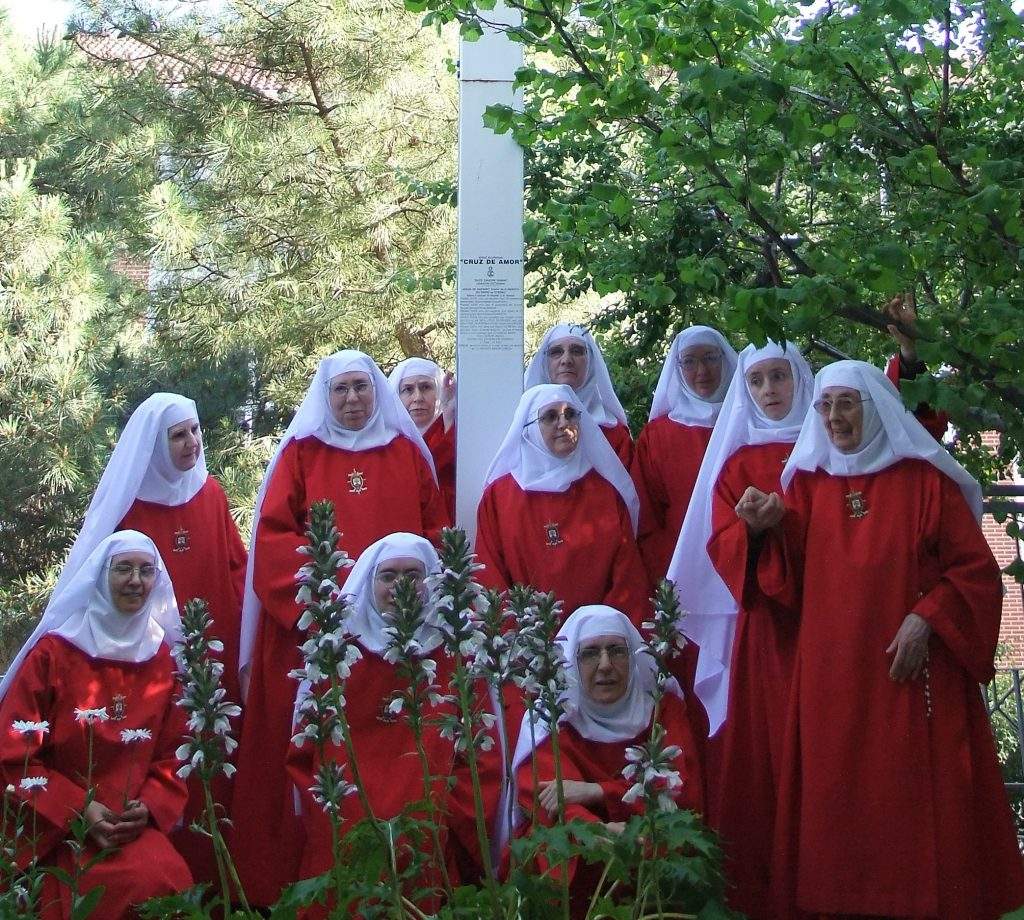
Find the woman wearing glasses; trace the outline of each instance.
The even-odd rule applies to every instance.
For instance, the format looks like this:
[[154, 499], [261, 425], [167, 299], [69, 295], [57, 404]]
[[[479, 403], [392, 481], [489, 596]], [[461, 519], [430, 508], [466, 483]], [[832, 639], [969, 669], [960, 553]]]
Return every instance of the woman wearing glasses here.
[[501, 590], [519, 582], [556, 595], [567, 612], [588, 603], [608, 603], [624, 611], [638, 626], [649, 611], [648, 591], [635, 539], [638, 506], [636, 493], [628, 474], [574, 391], [564, 384], [535, 386], [523, 394], [509, 430], [488, 471], [479, 508], [476, 550], [479, 561], [487, 567], [479, 574], [483, 584]]
[[722, 838], [731, 885], [730, 905], [753, 919], [767, 911], [774, 808], [788, 704], [797, 625], [792, 617], [758, 592], [750, 577], [759, 546], [750, 539], [734, 508], [749, 484], [766, 492], [781, 492], [780, 475], [810, 407], [814, 377], [805, 359], [791, 343], [783, 347], [769, 341], [763, 349], [750, 345], [742, 352], [700, 470], [668, 575], [687, 614], [681, 628], [700, 648], [694, 690], [707, 712], [711, 737], [708, 778], [708, 819]]
[[[626, 820], [644, 813], [643, 799], [625, 800], [632, 783], [623, 777], [627, 748], [647, 741], [654, 713], [655, 664], [653, 658], [641, 650], [642, 637], [626, 616], [608, 605], [591, 605], [578, 608], [564, 623], [559, 633], [566, 665], [568, 688], [563, 699], [565, 712], [557, 724], [566, 821], [576, 819], [604, 826], [610, 834], [620, 832]], [[526, 714], [512, 762], [517, 791], [513, 823], [519, 828], [534, 822], [550, 826], [558, 817], [558, 798], [549, 724], [540, 721], [531, 727]], [[664, 744], [679, 749], [671, 765], [677, 775], [679, 785], [667, 785], [666, 792], [679, 808], [703, 811], [703, 786], [683, 695], [676, 681], [669, 681], [657, 717], [666, 732]], [[592, 895], [597, 879], [589, 866], [573, 861], [568, 866], [573, 907], [584, 908]]]
[[773, 878], [777, 915], [876, 915], [895, 917], [994, 918], [1024, 903], [1024, 875], [989, 725], [977, 685], [991, 679], [1001, 610], [1000, 572], [978, 524], [982, 513], [981, 488], [904, 407], [895, 388], [880, 370], [859, 361], [843, 361], [824, 367], [815, 380], [813, 405], [781, 477], [787, 500], [750, 487], [735, 507], [754, 539], [764, 540], [757, 571], [760, 588], [800, 623], [779, 796]]
[[719, 331], [705, 326], [693, 326], [678, 334], [669, 349], [654, 396], [649, 420], [639, 435], [631, 471], [641, 502], [639, 546], [652, 587], [665, 576], [687, 509], [701, 463], [736, 365], [736, 353]]
[[[103, 538], [118, 530], [136, 529], [150, 537], [159, 550], [180, 605], [198, 596], [206, 600], [213, 622], [210, 632], [223, 643], [224, 683], [229, 700], [241, 701], [237, 675], [241, 604], [247, 555], [220, 484], [207, 472], [202, 431], [194, 401], [174, 393], [155, 393], [139, 405], [128, 420], [109, 459], [54, 593], [56, 597]], [[190, 797], [183, 826], [172, 835], [197, 881], [213, 882], [217, 875], [210, 839], [192, 831], [189, 826], [204, 807], [204, 793], [197, 777], [189, 780]], [[215, 800], [228, 807], [233, 786], [225, 777], [216, 779]]]
[[[424, 578], [441, 571], [437, 553], [428, 540], [410, 533], [393, 533], [375, 542], [362, 553], [344, 586], [351, 609], [347, 630], [356, 640], [361, 657], [353, 663], [346, 684], [346, 716], [357, 767], [370, 808], [377, 820], [388, 820], [411, 811], [419, 818], [436, 820], [440, 846], [446, 846], [448, 830], [447, 779], [453, 774], [454, 748], [451, 741], [441, 737], [438, 717], [451, 708], [432, 709], [420, 736], [424, 761], [418, 756], [417, 742], [406, 715], [388, 708], [396, 696], [408, 691], [409, 682], [396, 662], [387, 616], [395, 611], [394, 595], [399, 578], [415, 584], [427, 605], [421, 626], [397, 654], [399, 662], [407, 655], [408, 642], [416, 642], [415, 655], [435, 674], [437, 686], [447, 689], [453, 664], [443, 653], [439, 620], [430, 603]], [[325, 744], [322, 756], [315, 741], [307, 738], [289, 748], [288, 769], [300, 801], [304, 835], [299, 877], [312, 878], [329, 870], [334, 864], [331, 823], [313, 792], [324, 758], [343, 765], [346, 781], [355, 776], [343, 742]], [[322, 694], [330, 683], [327, 677], [318, 685], [303, 682], [295, 699], [296, 737], [302, 736], [308, 724], [306, 716], [316, 705], [309, 701], [309, 692]], [[339, 810], [344, 835], [367, 815], [359, 795], [343, 796]], [[440, 880], [423, 873], [408, 888], [437, 886]], [[309, 908], [302, 916], [307, 920], [328, 916], [330, 909]], [[420, 805], [429, 794], [436, 810], [431, 816]], [[409, 851], [410, 841], [402, 839], [394, 847], [400, 855]], [[431, 777], [431, 790], [424, 789], [424, 769]], [[429, 848], [425, 840], [418, 846]]]
[[301, 611], [296, 599], [295, 573], [301, 560], [296, 549], [307, 542], [306, 529], [310, 506], [318, 500], [331, 500], [341, 537], [338, 546], [355, 559], [374, 541], [391, 532], [409, 532], [438, 541], [440, 529], [449, 523], [434, 473], [431, 455], [412, 419], [374, 361], [362, 352], [346, 349], [322, 360], [303, 400], [269, 464], [257, 497], [242, 616], [240, 667], [250, 675], [233, 802], [233, 854], [249, 899], [262, 907], [275, 902], [283, 885], [296, 879], [298, 849], [293, 836], [298, 834], [284, 765], [291, 733], [295, 683], [288, 673], [300, 664], [298, 648], [306, 636], [297, 626]]
[[528, 389], [541, 384], [562, 384], [571, 388], [594, 420], [624, 466], [628, 471], [633, 457], [633, 443], [625, 412], [616, 394], [600, 349], [590, 332], [576, 324], [558, 324], [547, 332], [526, 371], [524, 386]]
[[[173, 589], [155, 543], [140, 532], [119, 531], [102, 539], [55, 592], [44, 616], [0, 683], [0, 772], [8, 791], [4, 809], [8, 837], [18, 841], [17, 865], [23, 870], [31, 860], [69, 874], [84, 870], [77, 893], [84, 896], [101, 885], [104, 890], [91, 914], [113, 920], [136, 916], [132, 905], [189, 888], [192, 874], [166, 836], [181, 817], [188, 796], [175, 753], [186, 727], [168, 645], [181, 629]], [[72, 915], [72, 891], [52, 874], [45, 874], [36, 908], [44, 920], [65, 920]], [[84, 851], [73, 857], [71, 824], [81, 816], [88, 827]]]

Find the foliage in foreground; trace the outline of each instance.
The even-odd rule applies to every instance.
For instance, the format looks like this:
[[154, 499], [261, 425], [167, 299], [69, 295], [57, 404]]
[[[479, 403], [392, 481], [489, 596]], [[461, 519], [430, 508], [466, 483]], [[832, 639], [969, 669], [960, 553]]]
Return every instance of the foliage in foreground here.
[[[337, 588], [338, 569], [349, 561], [337, 547], [338, 535], [330, 502], [314, 504], [298, 580], [303, 627], [307, 629], [302, 668], [293, 675], [304, 683], [300, 730], [293, 743], [314, 744], [322, 755], [311, 792], [331, 821], [334, 863], [324, 875], [290, 886], [268, 915], [285, 920], [311, 904], [327, 905], [331, 916], [477, 918], [569, 917], [568, 866], [586, 866], [596, 879], [587, 905], [573, 907], [573, 916], [634, 918], [664, 916], [732, 917], [723, 904], [724, 885], [716, 842], [695, 814], [678, 810], [670, 793], [681, 779], [670, 767], [678, 748], [667, 747], [657, 716], [671, 657], [677, 652], [679, 608], [667, 582], [659, 592], [646, 650], [658, 663], [654, 724], [648, 741], [629, 749], [624, 772], [633, 784], [627, 796], [645, 806], [618, 834], [603, 824], [564, 820], [564, 802], [558, 803], [562, 820], [517, 837], [509, 850], [507, 880], [501, 880], [488, 859], [480, 884], [454, 887], [445, 873], [430, 801], [433, 777], [424, 773], [423, 801], [410, 802], [402, 814], [390, 818], [374, 817], [354, 754], [345, 711], [346, 681], [359, 652], [347, 630], [348, 604]], [[434, 724], [470, 766], [482, 853], [490, 853], [489, 827], [482, 812], [477, 763], [491, 745], [494, 720], [472, 687], [482, 679], [499, 689], [508, 680], [525, 689], [527, 706], [552, 726], [552, 747], [558, 764], [557, 726], [565, 680], [559, 644], [549, 641], [560, 620], [560, 605], [551, 597], [519, 586], [505, 598], [482, 590], [472, 577], [476, 567], [463, 532], [450, 529], [443, 534], [442, 572], [429, 580], [437, 602], [444, 651], [455, 663], [450, 685], [436, 686], [433, 668], [424, 668], [413, 638], [425, 622], [423, 597], [409, 582], [398, 586], [396, 613], [386, 615], [391, 642], [386, 655], [411, 682], [388, 707], [408, 722], [420, 746], [424, 731]], [[206, 815], [192, 829], [213, 838], [220, 881], [215, 892], [201, 887], [145, 904], [142, 915], [152, 918], [209, 918], [231, 903], [230, 917], [253, 919], [261, 915], [247, 906], [222, 835], [223, 816], [210, 795], [210, 782], [218, 773], [231, 773], [232, 719], [239, 711], [219, 686], [223, 666], [208, 655], [220, 645], [206, 635], [210, 620], [203, 601], [186, 605], [182, 639], [175, 651], [184, 686], [181, 703], [189, 714], [188, 737], [178, 750], [181, 776], [198, 775], [207, 796]], [[341, 800], [350, 795], [360, 797], [367, 817], [350, 826], [342, 819]], [[31, 917], [37, 905], [18, 898], [24, 884], [0, 895], [0, 911], [11, 905]], [[34, 866], [29, 882], [51, 869]], [[92, 909], [85, 904], [75, 920], [82, 920]]]

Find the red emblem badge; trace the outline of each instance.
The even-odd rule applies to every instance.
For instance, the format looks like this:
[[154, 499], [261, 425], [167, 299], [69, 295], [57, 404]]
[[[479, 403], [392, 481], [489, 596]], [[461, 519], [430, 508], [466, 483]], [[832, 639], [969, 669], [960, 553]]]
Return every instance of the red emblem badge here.
[[126, 719], [126, 696], [121, 694], [114, 695], [109, 709], [110, 717], [111, 721], [122, 721]]
[[357, 494], [366, 491], [366, 481], [364, 475], [361, 471], [354, 470], [348, 474], [348, 479], [350, 486], [350, 493]]
[[178, 553], [184, 552], [190, 550], [190, 534], [187, 529], [181, 528], [174, 533], [173, 538], [173, 552]]
[[562, 544], [563, 542], [560, 536], [559, 527], [558, 523], [554, 522], [550, 522], [544, 525], [546, 538], [546, 545], [552, 547]]
[[852, 490], [844, 496], [845, 498], [849, 513], [849, 517], [853, 519], [858, 519], [866, 517], [869, 510], [863, 497], [862, 492]]

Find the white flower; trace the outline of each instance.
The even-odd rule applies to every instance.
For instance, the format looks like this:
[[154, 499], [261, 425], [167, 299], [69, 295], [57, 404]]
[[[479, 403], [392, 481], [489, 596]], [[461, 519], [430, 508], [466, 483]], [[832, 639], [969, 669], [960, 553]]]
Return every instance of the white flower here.
[[12, 723], [12, 729], [17, 732], [23, 735], [35, 732], [49, 733], [49, 721], [14, 720]]
[[400, 715], [404, 707], [404, 699], [399, 696], [392, 700], [390, 704], [388, 705], [387, 710], [390, 714], [396, 716]]
[[106, 707], [98, 707], [100, 708], [86, 709], [74, 708], [74, 714], [75, 718], [79, 723], [91, 724], [95, 722], [100, 722], [107, 721], [109, 718]]
[[23, 777], [20, 781], [20, 789], [30, 792], [35, 789], [44, 790], [48, 783], [48, 778], [44, 776], [34, 776], [30, 777]]
[[134, 729], [123, 729], [120, 734], [122, 742], [127, 744], [138, 741], [145, 741], [152, 740], [152, 734], [151, 730], [144, 728], [138, 728]]
[[630, 787], [628, 791], [622, 796], [622, 801], [627, 804], [632, 804], [645, 794], [645, 787], [640, 783], [636, 783]]

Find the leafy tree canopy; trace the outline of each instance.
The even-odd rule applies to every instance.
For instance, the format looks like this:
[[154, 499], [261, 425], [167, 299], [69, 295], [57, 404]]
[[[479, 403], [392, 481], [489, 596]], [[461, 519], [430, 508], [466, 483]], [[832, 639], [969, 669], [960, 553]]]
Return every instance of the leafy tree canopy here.
[[[508, 0], [523, 18], [508, 34], [529, 52], [516, 81], [525, 91], [525, 110], [492, 109], [486, 119], [497, 132], [512, 132], [528, 152], [528, 266], [535, 274], [534, 299], [572, 300], [592, 290], [608, 305], [601, 322], [643, 353], [692, 321], [719, 324], [737, 341], [789, 337], [806, 346], [822, 340], [848, 355], [878, 361], [892, 348], [879, 307], [901, 292], [914, 291], [920, 312], [918, 351], [931, 367], [949, 371], [937, 377], [924, 376], [907, 389], [910, 401], [926, 399], [949, 412], [960, 432], [960, 452], [978, 473], [992, 473], [994, 461], [980, 446], [979, 432], [998, 423], [1014, 456], [1024, 436], [1024, 352], [1024, 274], [1022, 270], [1024, 158], [1019, 100], [1024, 83], [1023, 27], [1008, 1], [956, 4], [924, 0], [833, 0], [808, 6], [769, 0], [596, 0], [574, 3], [551, 0]], [[465, 0], [405, 0], [430, 26], [457, 20], [465, 37], [477, 36], [494, 3]]]

